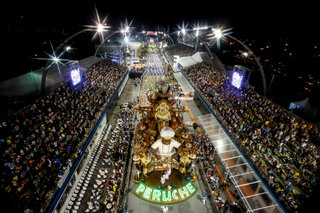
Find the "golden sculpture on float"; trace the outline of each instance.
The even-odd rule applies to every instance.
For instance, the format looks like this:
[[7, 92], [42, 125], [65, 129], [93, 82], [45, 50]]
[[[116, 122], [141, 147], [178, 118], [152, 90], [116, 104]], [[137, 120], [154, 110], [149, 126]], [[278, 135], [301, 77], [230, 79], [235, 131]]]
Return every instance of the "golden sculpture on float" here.
[[[198, 153], [197, 149], [192, 143], [192, 139], [188, 134], [188, 129], [183, 123], [183, 115], [185, 108], [176, 103], [178, 99], [173, 97], [173, 93], [168, 83], [164, 81], [160, 81], [155, 86], [155, 90], [148, 96], [149, 106], [144, 106], [136, 105], [135, 109], [139, 111], [141, 119], [136, 128], [136, 133], [134, 146], [135, 150], [133, 160], [137, 170], [134, 179], [136, 183], [142, 181], [146, 184], [155, 188], [172, 186], [179, 187], [191, 180], [193, 182], [196, 178], [195, 172], [192, 166], [192, 161], [196, 159]], [[165, 176], [166, 181], [162, 181]]]

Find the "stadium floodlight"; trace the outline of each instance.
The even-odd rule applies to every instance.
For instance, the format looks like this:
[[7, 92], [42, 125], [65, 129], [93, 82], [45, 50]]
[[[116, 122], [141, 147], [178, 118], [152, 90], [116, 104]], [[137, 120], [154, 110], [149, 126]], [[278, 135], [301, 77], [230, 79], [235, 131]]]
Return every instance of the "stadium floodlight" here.
[[212, 34], [208, 34], [210, 40], [211, 39], [213, 42], [213, 44], [217, 43], [218, 48], [220, 48], [220, 41], [223, 40], [225, 41], [226, 39], [226, 35], [227, 37], [230, 33], [231, 35], [230, 29], [214, 28], [212, 28]]
[[70, 46], [67, 46], [66, 49], [67, 53], [71, 48]]
[[104, 31], [104, 27], [100, 22], [97, 26], [97, 31], [98, 33], [102, 33]]
[[52, 54], [46, 53], [45, 51], [45, 54], [49, 57], [47, 58], [35, 58], [33, 59], [39, 60], [43, 60], [47, 61], [46, 65], [42, 74], [41, 87], [41, 93], [44, 94], [45, 88], [45, 84], [47, 73], [50, 67], [55, 64], [57, 67], [59, 74], [60, 79], [62, 82], [63, 78], [60, 69], [59, 64], [60, 64], [64, 66], [63, 62], [72, 62], [72, 60], [65, 59], [61, 59], [61, 56], [66, 52], [64, 51], [63, 51], [57, 56], [55, 51], [50, 41], [51, 51], [52, 49]]
[[93, 39], [94, 39], [99, 35], [101, 39], [101, 42], [104, 41], [104, 33], [102, 32], [106, 32], [108, 28], [112, 28], [111, 27], [107, 25], [107, 15], [102, 21], [98, 13], [97, 8], [95, 8], [96, 14], [96, 18], [95, 25], [84, 25], [90, 30], [95, 31], [95, 33], [92, 38]]
[[213, 34], [214, 32], [215, 36], [217, 39], [221, 39], [223, 35], [221, 29], [213, 29]]
[[99, 45], [96, 49], [94, 56], [96, 56], [97, 55], [99, 50], [104, 43], [105, 42], [107, 41], [110, 42], [109, 38], [114, 35], [117, 34], [121, 33], [123, 38], [123, 41], [126, 43], [130, 42], [129, 41], [130, 32], [130, 28], [132, 29], [131, 25], [133, 21], [133, 19], [129, 24], [126, 18], [124, 25], [122, 22], [120, 28], [117, 29], [119, 30], [114, 31], [110, 31], [111, 33], [106, 36], [106, 37]]
[[121, 28], [120, 32], [123, 34], [125, 34], [130, 32], [131, 25], [133, 21], [133, 19], [129, 24], [127, 19], [126, 19], [124, 24], [121, 23], [121, 25], [120, 30]]
[[244, 57], [248, 57], [249, 55], [249, 53], [247, 52], [242, 52], [242, 54]]
[[55, 57], [53, 57], [52, 60], [56, 63], [58, 63], [60, 61], [59, 58]]
[[60, 65], [58, 64], [65, 65], [62, 63], [63, 61], [67, 62], [72, 60], [65, 59], [61, 59], [61, 57], [65, 52], [66, 51], [62, 51], [60, 55], [56, 55], [56, 52], [55, 52], [51, 43], [50, 41], [51, 51], [52, 49], [52, 54], [50, 54], [46, 52], [43, 52], [49, 57], [47, 58], [35, 58], [33, 59], [40, 60], [44, 60], [50, 62], [51, 60], [51, 63], [46, 65], [45, 70], [50, 68], [53, 64], [55, 64]]
[[179, 36], [181, 32], [184, 36], [186, 34], [187, 30], [187, 24], [185, 27], [184, 23], [183, 21], [182, 26], [179, 26], [178, 24], [178, 32], [177, 30], [178, 36]]
[[[233, 33], [228, 29], [216, 28], [212, 28], [212, 34], [208, 34], [210, 40], [211, 39], [213, 42], [214, 43], [212, 44], [217, 43], [217, 46], [220, 47], [220, 40], [226, 40], [226, 36], [227, 37], [237, 42], [243, 46], [247, 52], [247, 56], [252, 56], [256, 63], [259, 68], [259, 70], [261, 74], [262, 84], [263, 90], [263, 94], [266, 95], [266, 81], [264, 72], [262, 67], [258, 59], [250, 48], [245, 44], [241, 41], [234, 37], [229, 34]], [[246, 55], [245, 53], [244, 56]]]
[[199, 34], [199, 30], [197, 30], [196, 32], [196, 36], [197, 38]]
[[207, 30], [208, 28], [208, 26], [203, 26], [205, 27], [196, 26], [198, 27], [194, 27], [193, 30]]

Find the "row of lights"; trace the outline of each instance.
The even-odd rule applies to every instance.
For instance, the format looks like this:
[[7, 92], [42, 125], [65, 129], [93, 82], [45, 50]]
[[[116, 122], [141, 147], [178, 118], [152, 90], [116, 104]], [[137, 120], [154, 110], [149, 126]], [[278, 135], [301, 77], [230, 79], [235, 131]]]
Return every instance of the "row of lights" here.
[[[211, 27], [212, 32], [212, 33], [207, 34], [207, 35], [212, 42], [209, 43], [213, 44], [217, 43], [217, 46], [220, 47], [220, 41], [222, 40], [226, 40], [226, 36], [230, 34], [231, 34], [230, 29], [225, 29], [218, 27], [219, 28]], [[208, 30], [210, 27], [206, 26], [202, 27], [198, 26], [191, 29], [186, 29], [183, 25], [182, 27], [178, 26], [178, 28], [181, 30], [177, 31], [178, 37], [181, 33], [184, 37], [188, 31], [192, 30], [195, 31], [195, 36], [198, 37], [201, 30]]]
[[[93, 37], [94, 38], [98, 35], [100, 35], [102, 39], [102, 42], [104, 42], [104, 35], [103, 33], [108, 31], [109, 28], [112, 28], [106, 24], [106, 18], [102, 21], [100, 21], [100, 18], [96, 10], [97, 16], [97, 21], [96, 25], [84, 25], [88, 28], [86, 30], [92, 31], [89, 29], [95, 29], [95, 33]], [[71, 46], [66, 46], [64, 51], [58, 56], [56, 56], [56, 54], [51, 44], [52, 53], [53, 51], [52, 55], [45, 53], [47, 54], [49, 58], [34, 58], [38, 60], [43, 60], [52, 61], [50, 65], [47, 68], [47, 69], [54, 64], [58, 64], [62, 62], [63, 61], [71, 61], [69, 60], [60, 58], [65, 52], [65, 51], [69, 52], [72, 49]], [[130, 25], [127, 24], [127, 21], [125, 25], [120, 31], [117, 32], [121, 32], [122, 35], [123, 33], [124, 41], [127, 45], [129, 41], [129, 38], [127, 34], [130, 32]], [[38, 54], [34, 55], [37, 56], [37, 55]], [[108, 42], [110, 41], [109, 39]]]

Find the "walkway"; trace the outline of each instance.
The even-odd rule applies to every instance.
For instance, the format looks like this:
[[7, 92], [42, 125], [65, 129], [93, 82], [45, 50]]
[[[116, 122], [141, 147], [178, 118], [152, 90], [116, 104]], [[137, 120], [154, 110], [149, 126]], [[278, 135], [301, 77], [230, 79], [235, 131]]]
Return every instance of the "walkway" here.
[[[198, 212], [200, 213], [213, 212], [212, 207], [208, 201], [205, 205], [202, 203], [202, 199], [205, 193], [204, 191], [204, 187], [203, 183], [199, 180], [194, 182], [194, 184], [198, 190], [196, 194], [192, 197], [185, 201], [181, 203], [175, 204], [169, 206], [169, 213], [191, 213]], [[136, 171], [135, 166], [133, 166], [130, 184], [130, 187], [127, 199], [127, 208], [129, 213], [157, 213], [162, 212], [161, 205], [160, 205], [145, 201], [137, 197], [133, 192], [136, 186], [134, 182], [133, 177]], [[145, 103], [146, 99], [146, 92], [150, 89], [150, 80], [157, 80], [162, 78], [164, 73], [160, 72], [157, 72], [158, 75], [154, 75], [147, 71], [145, 75], [141, 86], [141, 90], [139, 95], [141, 104]], [[188, 121], [192, 121], [190, 110], [184, 113], [184, 121]], [[193, 109], [196, 103], [188, 102]], [[158, 61], [158, 57], [152, 57], [152, 60]], [[191, 126], [189, 133], [195, 133]], [[198, 114], [196, 111], [192, 112], [192, 117], [193, 115], [194, 112], [196, 117]], [[156, 64], [157, 68], [159, 68], [159, 64]], [[190, 122], [188, 122], [188, 124], [193, 124]], [[195, 169], [198, 171], [198, 168]]]
[[240, 194], [247, 207], [250, 212], [282, 212], [276, 201], [272, 196], [248, 163], [247, 161], [225, 132], [217, 121], [211, 113], [206, 115], [198, 116], [198, 121], [199, 119], [201, 125], [210, 139], [215, 148], [215, 153], [220, 159], [225, 168], [228, 172], [228, 177], [230, 178]]

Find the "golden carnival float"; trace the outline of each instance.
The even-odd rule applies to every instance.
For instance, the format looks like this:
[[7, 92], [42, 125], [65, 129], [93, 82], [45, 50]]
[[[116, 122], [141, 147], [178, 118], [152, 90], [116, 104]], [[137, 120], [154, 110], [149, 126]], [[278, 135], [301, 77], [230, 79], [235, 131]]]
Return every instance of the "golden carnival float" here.
[[134, 177], [135, 182], [137, 185], [134, 192], [136, 195], [145, 200], [161, 204], [171, 204], [183, 201], [191, 197], [197, 190], [193, 183], [196, 178], [195, 171], [192, 162], [196, 159], [198, 152], [197, 148], [193, 145], [191, 136], [189, 136], [187, 127], [184, 125], [182, 116], [186, 109], [177, 103], [178, 99], [174, 97], [171, 86], [165, 81], [160, 81], [156, 83], [153, 91], [147, 94], [148, 102], [147, 106], [136, 105], [135, 108], [139, 112], [141, 120], [136, 127], [136, 135], [134, 145], [134, 154], [133, 159], [136, 170]]

